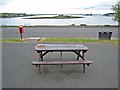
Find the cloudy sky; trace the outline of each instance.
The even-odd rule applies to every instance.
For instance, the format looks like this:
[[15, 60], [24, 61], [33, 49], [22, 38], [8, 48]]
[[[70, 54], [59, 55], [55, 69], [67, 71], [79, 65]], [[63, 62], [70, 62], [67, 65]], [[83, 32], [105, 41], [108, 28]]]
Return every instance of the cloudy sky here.
[[0, 12], [4, 12], [17, 13], [26, 13], [30, 14], [28, 13], [44, 14], [82, 14], [87, 13], [98, 14], [102, 14], [106, 13], [113, 12], [111, 9], [112, 5], [113, 5], [119, 0], [0, 0], [0, 10], [1, 8]]

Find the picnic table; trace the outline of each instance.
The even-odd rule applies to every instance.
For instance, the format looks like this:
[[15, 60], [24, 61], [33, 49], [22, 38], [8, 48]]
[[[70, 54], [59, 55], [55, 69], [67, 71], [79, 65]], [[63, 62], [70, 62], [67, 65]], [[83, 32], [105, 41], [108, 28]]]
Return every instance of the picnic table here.
[[[35, 46], [35, 50], [39, 55], [39, 59], [38, 61], [34, 61], [33, 60], [32, 65], [36, 65], [36, 68], [38, 64], [39, 66], [39, 72], [40, 70], [40, 65], [59, 65], [63, 66], [61, 65], [76, 64], [83, 64], [83, 71], [85, 74], [85, 65], [87, 64], [89, 67], [89, 63], [90, 64], [94, 62], [90, 60], [85, 60], [84, 56], [87, 51], [88, 51], [88, 47], [82, 44], [38, 44]], [[64, 61], [66, 60], [58, 61], [44, 61], [43, 57], [48, 53], [50, 52], [61, 52], [61, 60], [62, 58], [62, 52], [72, 52], [76, 54], [77, 56], [76, 60]], [[81, 61], [80, 59], [81, 57]]]

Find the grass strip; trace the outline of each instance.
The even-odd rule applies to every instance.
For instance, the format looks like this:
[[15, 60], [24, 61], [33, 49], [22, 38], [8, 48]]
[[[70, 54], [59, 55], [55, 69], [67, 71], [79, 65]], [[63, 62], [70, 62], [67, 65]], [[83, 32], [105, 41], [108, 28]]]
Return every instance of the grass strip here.
[[10, 38], [8, 39], [4, 39], [0, 40], [0, 42], [19, 42], [17, 43], [22, 42], [23, 42], [25, 41], [17, 38]]
[[47, 42], [52, 43], [108, 43], [118, 46], [120, 46], [119, 42], [120, 44], [120, 40], [103, 40], [97, 39], [83, 38], [46, 38], [46, 39], [39, 41], [42, 43], [49, 43]]
[[[83, 38], [46, 38], [41, 40], [38, 42], [43, 43], [107, 43], [115, 45], [120, 47], [120, 40], [103, 40], [97, 39]], [[7, 42], [16, 43], [17, 41], [17, 43], [21, 42], [25, 42], [28, 40], [22, 40], [18, 38], [8, 38], [10, 39], [7, 38], [5, 39], [0, 40], [0, 42]]]
[[94, 42], [98, 41], [94, 39], [90, 39], [78, 38], [47, 38], [42, 41], [43, 42], [64, 42], [62, 43], [67, 42]]

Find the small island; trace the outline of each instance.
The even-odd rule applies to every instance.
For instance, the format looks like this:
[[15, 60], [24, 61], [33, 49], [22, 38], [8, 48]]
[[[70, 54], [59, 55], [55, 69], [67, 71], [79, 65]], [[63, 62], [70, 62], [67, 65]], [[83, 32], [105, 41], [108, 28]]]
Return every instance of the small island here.
[[59, 15], [51, 17], [46, 17], [48, 16], [45, 17], [37, 16], [24, 18], [22, 19], [65, 19], [78, 18], [83, 18], [85, 17], [77, 16], [73, 16], [65, 15], [61, 14], [63, 15]]

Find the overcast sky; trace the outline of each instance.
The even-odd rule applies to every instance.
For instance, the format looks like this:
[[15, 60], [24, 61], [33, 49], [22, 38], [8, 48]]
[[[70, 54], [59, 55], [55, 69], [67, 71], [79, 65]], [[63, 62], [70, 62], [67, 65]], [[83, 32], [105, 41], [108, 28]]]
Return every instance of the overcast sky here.
[[21, 13], [26, 13], [30, 14], [28, 13], [44, 14], [82, 14], [87, 13], [98, 14], [102, 14], [112, 12], [111, 7], [119, 0], [0, 0], [0, 10], [1, 8], [0, 12]]

